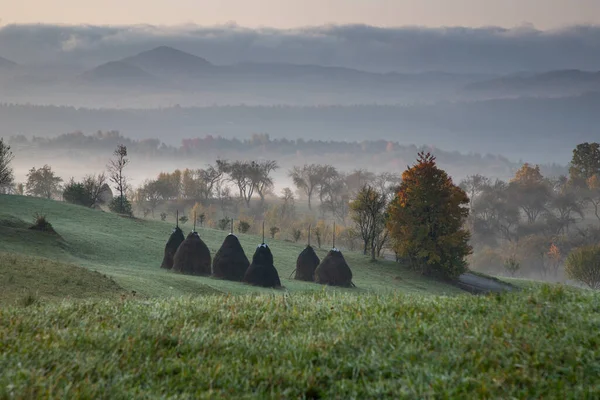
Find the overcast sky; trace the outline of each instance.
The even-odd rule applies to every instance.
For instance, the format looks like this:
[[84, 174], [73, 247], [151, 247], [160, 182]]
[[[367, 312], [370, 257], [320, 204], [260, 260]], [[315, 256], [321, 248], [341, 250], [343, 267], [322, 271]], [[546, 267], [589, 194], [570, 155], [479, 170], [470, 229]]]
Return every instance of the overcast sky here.
[[0, 18], [2, 24], [28, 23], [103, 24], [163, 24], [168, 25], [192, 23], [203, 25], [212, 25], [232, 22], [249, 27], [264, 27], [287, 28], [312, 25], [360, 23], [384, 27], [414, 25], [431, 27], [446, 26], [460, 26], [475, 27], [492, 25], [506, 27], [518, 26], [524, 23], [530, 23], [541, 29], [549, 29], [578, 24], [600, 24], [600, 0], [211, 0], [54, 0], [0, 0]]

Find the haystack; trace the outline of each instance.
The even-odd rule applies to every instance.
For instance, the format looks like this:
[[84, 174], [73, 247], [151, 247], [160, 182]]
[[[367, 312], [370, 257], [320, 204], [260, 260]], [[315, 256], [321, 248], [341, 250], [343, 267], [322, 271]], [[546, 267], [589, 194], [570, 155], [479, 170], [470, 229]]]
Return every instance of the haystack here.
[[207, 276], [211, 274], [211, 261], [212, 261], [209, 249], [201, 239], [197, 232], [193, 231], [187, 237], [178, 248], [174, 256], [174, 261], [172, 270], [179, 273], [191, 275], [200, 275]]
[[166, 244], [164, 252], [164, 257], [160, 268], [171, 269], [173, 266], [174, 260], [174, 256], [177, 250], [181, 244], [186, 239], [181, 229], [177, 226], [173, 231], [168, 240]]
[[315, 282], [317, 283], [334, 286], [349, 287], [353, 287], [352, 278], [352, 272], [345, 260], [341, 252], [338, 249], [334, 248], [328, 252], [328, 253], [315, 270]]
[[298, 280], [313, 282], [316, 268], [319, 266], [320, 262], [319, 258], [315, 252], [312, 246], [308, 245], [300, 254], [297, 259], [296, 268], [295, 279]]
[[233, 234], [229, 234], [225, 239], [221, 247], [214, 256], [212, 267], [212, 273], [215, 277], [233, 281], [242, 281], [248, 268], [250, 263], [237, 237]]
[[247, 270], [243, 281], [253, 285], [265, 287], [281, 287], [280, 279], [277, 271], [273, 264], [273, 257], [269, 247], [264, 243], [257, 247], [257, 249], [253, 256], [252, 262]]

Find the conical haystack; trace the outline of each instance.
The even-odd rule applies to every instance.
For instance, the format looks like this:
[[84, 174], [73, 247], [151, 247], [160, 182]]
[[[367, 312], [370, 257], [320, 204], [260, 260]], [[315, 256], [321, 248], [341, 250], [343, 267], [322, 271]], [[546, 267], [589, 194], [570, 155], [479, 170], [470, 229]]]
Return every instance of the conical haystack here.
[[295, 279], [298, 280], [313, 282], [316, 268], [319, 266], [320, 262], [319, 258], [315, 252], [312, 246], [308, 245], [300, 254], [297, 259], [296, 268]]
[[212, 267], [212, 273], [215, 277], [233, 281], [242, 281], [248, 268], [250, 263], [237, 237], [233, 234], [229, 234], [225, 239], [221, 247], [214, 256]]
[[280, 279], [277, 271], [273, 264], [273, 256], [268, 246], [263, 243], [257, 249], [253, 256], [252, 262], [247, 270], [243, 281], [253, 285], [265, 287], [281, 287]]
[[337, 249], [333, 247], [315, 270], [315, 282], [317, 283], [334, 286], [348, 287], [352, 287], [352, 272], [345, 260], [341, 252]]
[[172, 269], [174, 260], [175, 253], [181, 244], [186, 239], [182, 231], [178, 226], [173, 231], [168, 240], [166, 244], [164, 252], [164, 257], [160, 268], [168, 269]]
[[191, 232], [178, 248], [174, 256], [173, 271], [184, 274], [193, 275], [200, 275], [207, 276], [211, 274], [211, 257], [209, 249], [206, 245], [200, 238], [197, 232]]

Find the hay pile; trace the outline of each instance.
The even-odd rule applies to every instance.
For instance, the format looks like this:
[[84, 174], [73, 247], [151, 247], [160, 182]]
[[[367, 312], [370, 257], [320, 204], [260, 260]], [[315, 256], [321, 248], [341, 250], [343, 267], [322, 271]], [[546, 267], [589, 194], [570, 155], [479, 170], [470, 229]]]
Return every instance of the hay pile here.
[[245, 274], [243, 281], [256, 286], [269, 287], [281, 287], [280, 279], [277, 271], [274, 266], [273, 257], [269, 247], [263, 243], [257, 249], [253, 256], [252, 262]]
[[224, 241], [221, 247], [214, 256], [212, 267], [212, 275], [218, 278], [234, 281], [241, 281], [243, 280], [250, 263], [237, 237], [233, 234], [229, 234]]
[[172, 270], [179, 273], [191, 275], [196, 275], [207, 276], [211, 274], [211, 261], [212, 261], [209, 249], [206, 245], [200, 238], [197, 232], [191, 232], [178, 248], [174, 256], [174, 261]]
[[352, 272], [345, 260], [341, 252], [337, 249], [333, 247], [315, 270], [315, 282], [317, 283], [334, 286], [346, 287], [350, 287], [354, 286], [352, 282]]
[[164, 252], [164, 257], [160, 268], [171, 269], [173, 266], [174, 260], [174, 256], [177, 250], [181, 244], [185, 239], [184, 235], [182, 231], [178, 226], [173, 231], [168, 240], [166, 244]]
[[313, 282], [316, 268], [319, 266], [320, 262], [319, 258], [315, 252], [312, 246], [308, 245], [300, 254], [297, 259], [296, 268], [295, 279], [298, 280]]

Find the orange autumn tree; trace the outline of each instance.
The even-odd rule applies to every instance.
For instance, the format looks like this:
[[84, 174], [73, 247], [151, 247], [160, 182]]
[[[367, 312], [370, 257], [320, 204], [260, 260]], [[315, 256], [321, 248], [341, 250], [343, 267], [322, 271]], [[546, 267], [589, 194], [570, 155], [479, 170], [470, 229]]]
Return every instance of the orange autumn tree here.
[[467, 270], [466, 256], [472, 253], [472, 249], [468, 242], [471, 234], [463, 227], [468, 215], [469, 199], [465, 192], [453, 183], [447, 173], [437, 167], [434, 155], [422, 152], [418, 154], [417, 164], [405, 171], [402, 176], [402, 182], [396, 197], [389, 207], [388, 227], [397, 254], [408, 259], [412, 268], [424, 274], [455, 278]]

